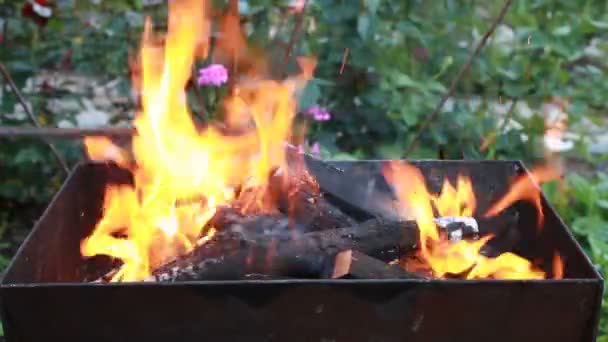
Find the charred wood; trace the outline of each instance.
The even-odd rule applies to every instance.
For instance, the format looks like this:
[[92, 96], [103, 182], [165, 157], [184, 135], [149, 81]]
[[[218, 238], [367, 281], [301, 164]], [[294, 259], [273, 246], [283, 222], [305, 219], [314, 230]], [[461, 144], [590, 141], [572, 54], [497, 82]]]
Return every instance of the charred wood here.
[[[413, 249], [418, 239], [417, 225], [413, 222], [397, 222], [374, 219], [357, 225], [330, 230], [319, 231], [301, 234], [288, 228], [287, 218], [270, 221], [268, 217], [256, 218], [246, 222], [233, 223], [223, 228], [213, 239], [174, 261], [155, 270], [149, 280], [164, 281], [213, 280], [226, 279], [242, 279], [246, 273], [260, 273], [272, 276], [281, 276], [307, 278], [318, 278], [328, 273], [328, 267], [331, 268], [336, 254], [342, 251], [352, 249], [380, 258], [388, 259], [394, 257], [391, 253], [397, 251], [402, 253]], [[259, 220], [267, 220], [262, 225]]]
[[504, 210], [497, 215], [496, 216], [479, 218], [477, 220], [479, 227], [479, 234], [483, 236], [490, 234], [497, 236], [502, 234], [510, 229], [514, 229], [518, 227], [519, 221], [520, 216], [519, 211], [516, 207], [512, 206]]
[[327, 200], [337, 206], [348, 215], [360, 221], [378, 217], [391, 220], [398, 220], [403, 219], [390, 187], [386, 182], [380, 172], [355, 172], [342, 170], [328, 163], [304, 153], [299, 152], [295, 147], [287, 145], [286, 151], [288, 163], [295, 165], [303, 165], [315, 180]]
[[406, 271], [398, 265], [393, 265], [367, 255], [355, 250], [346, 250], [336, 254], [334, 266], [331, 278], [336, 279], [411, 279], [420, 278], [420, 276]]
[[296, 165], [291, 165], [287, 173], [280, 169], [275, 172], [271, 178], [270, 187], [271, 191], [275, 194], [279, 210], [288, 215], [292, 223], [303, 230], [309, 232], [351, 226], [356, 224], [356, 221], [328, 201], [321, 192], [317, 183], [307, 171]]

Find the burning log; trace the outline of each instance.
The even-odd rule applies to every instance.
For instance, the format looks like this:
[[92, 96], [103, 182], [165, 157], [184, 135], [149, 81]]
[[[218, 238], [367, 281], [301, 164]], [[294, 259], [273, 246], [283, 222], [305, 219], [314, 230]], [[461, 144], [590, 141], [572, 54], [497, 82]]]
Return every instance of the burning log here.
[[397, 208], [397, 203], [389, 187], [380, 173], [371, 172], [359, 173], [348, 171], [344, 171], [319, 159], [298, 151], [294, 146], [286, 145], [286, 152], [288, 161], [296, 165], [304, 165], [319, 187], [320, 191], [351, 216], [359, 220], [364, 220], [379, 217], [390, 220], [409, 220], [413, 218], [409, 213], [404, 213], [401, 208]]
[[337, 254], [335, 258], [335, 262], [331, 278], [336, 279], [405, 279], [420, 278], [416, 274], [405, 271], [404, 269], [397, 265], [388, 264], [382, 261], [355, 250], [346, 250]]
[[417, 244], [418, 234], [416, 223], [410, 221], [400, 222], [375, 219], [349, 227], [299, 234], [287, 228], [288, 220], [257, 216], [224, 227], [216, 236], [190, 253], [155, 270], [148, 281], [182, 281], [224, 279], [241, 279], [245, 273], [260, 273], [273, 276], [316, 278], [328, 273], [328, 268], [332, 267], [334, 256], [341, 251], [353, 249], [380, 258], [396, 251], [404, 252], [410, 250]]
[[304, 231], [316, 231], [351, 226], [355, 225], [357, 222], [328, 201], [321, 192], [317, 183], [307, 171], [296, 165], [289, 168], [289, 172], [286, 175], [281, 169], [277, 170], [271, 178], [271, 191], [275, 193], [278, 200], [278, 206], [281, 211], [287, 214], [292, 221], [299, 227], [304, 227]]

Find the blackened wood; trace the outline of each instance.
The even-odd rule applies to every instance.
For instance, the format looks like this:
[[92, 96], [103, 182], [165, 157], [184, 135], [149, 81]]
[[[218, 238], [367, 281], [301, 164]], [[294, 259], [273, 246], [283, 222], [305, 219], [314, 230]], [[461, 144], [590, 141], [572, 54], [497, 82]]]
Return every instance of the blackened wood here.
[[522, 237], [519, 230], [520, 220], [520, 212], [517, 206], [511, 206], [495, 216], [478, 219], [479, 229], [482, 236], [492, 234], [494, 237], [490, 240], [481, 248], [480, 253], [488, 257], [496, 257], [501, 254], [507, 252], [512, 251], [514, 246], [519, 242]]
[[390, 264], [355, 250], [345, 250], [336, 255], [332, 274], [330, 278], [337, 279], [410, 279], [421, 278], [417, 275], [406, 271], [399, 266]]
[[406, 220], [411, 218], [403, 215], [398, 207], [392, 192], [381, 173], [377, 172], [356, 173], [342, 170], [310, 155], [299, 152], [295, 147], [287, 145], [286, 150], [288, 162], [293, 163], [304, 163], [307, 169], [319, 186], [321, 191], [329, 201], [337, 205], [347, 214], [359, 220], [364, 220], [376, 217], [392, 220]]
[[257, 233], [255, 229], [249, 229], [248, 225], [260, 225], [254, 220], [246, 224], [240, 223], [225, 227], [207, 243], [197, 247], [194, 251], [154, 271], [150, 280], [165, 281], [213, 280], [224, 279], [242, 279], [246, 273], [259, 273], [292, 277], [315, 278], [322, 276], [333, 263], [332, 259], [340, 251], [352, 249], [380, 258], [394, 251], [404, 252], [413, 249], [418, 238], [418, 231], [415, 222], [399, 222], [374, 219], [354, 226], [301, 234], [285, 228], [288, 224], [286, 219], [275, 220], [272, 227], [265, 226], [263, 233]]
[[479, 235], [484, 236], [490, 234], [497, 236], [503, 233], [507, 230], [518, 226], [520, 217], [519, 212], [515, 206], [507, 208], [495, 216], [489, 217], [485, 217], [477, 218], [479, 229]]
[[271, 191], [277, 200], [277, 204], [280, 210], [288, 215], [291, 221], [303, 231], [309, 232], [351, 226], [356, 224], [356, 221], [328, 201], [321, 192], [316, 181], [307, 170], [300, 166], [292, 164], [287, 172], [283, 170], [279, 169], [271, 176], [270, 187]]

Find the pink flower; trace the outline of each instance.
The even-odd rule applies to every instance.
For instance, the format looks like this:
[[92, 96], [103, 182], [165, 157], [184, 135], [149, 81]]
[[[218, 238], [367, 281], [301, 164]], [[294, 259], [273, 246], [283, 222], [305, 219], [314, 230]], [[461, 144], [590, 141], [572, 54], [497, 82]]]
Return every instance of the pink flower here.
[[301, 12], [304, 8], [305, 2], [307, 0], [292, 0], [288, 6], [289, 10], [289, 12], [293, 13], [297, 13]]
[[320, 144], [318, 142], [314, 142], [310, 150], [310, 153], [315, 156], [318, 157], [320, 157], [321, 152], [320, 151]]
[[219, 64], [213, 64], [204, 68], [200, 68], [198, 76], [197, 83], [200, 86], [214, 86], [218, 87], [227, 82], [228, 78], [228, 71], [223, 65]]
[[316, 121], [327, 121], [331, 119], [331, 114], [324, 108], [317, 105], [311, 107], [304, 113], [311, 117]]

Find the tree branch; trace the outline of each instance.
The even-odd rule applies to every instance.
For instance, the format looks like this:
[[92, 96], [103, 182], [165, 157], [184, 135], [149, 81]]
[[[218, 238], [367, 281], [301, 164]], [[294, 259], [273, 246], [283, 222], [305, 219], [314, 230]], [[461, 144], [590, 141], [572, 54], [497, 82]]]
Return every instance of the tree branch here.
[[422, 134], [436, 118], [445, 104], [448, 98], [452, 97], [458, 84], [471, 67], [472, 63], [486, 44], [489, 38], [494, 32], [499, 24], [504, 18], [513, 1], [514, 0], [506, 0], [499, 14], [494, 20], [489, 28], [477, 45], [475, 49], [462, 66], [454, 80], [452, 82], [448, 90], [441, 99], [433, 111], [422, 124], [415, 134], [412, 140], [401, 157], [405, 159], [413, 150], [417, 145]]
[[[0, 63], [0, 71], [8, 83], [28, 117], [31, 122], [38, 128], [43, 128], [39, 122], [28, 106], [23, 96], [18, 88], [14, 82], [8, 71], [2, 63]], [[47, 144], [58, 163], [66, 174], [69, 174], [70, 170], [68, 165], [62, 157], [54, 145], [49, 142], [45, 140], [46, 145]]]
[[30, 137], [47, 139], [45, 138], [64, 139], [80, 139], [88, 136], [123, 137], [128, 137], [135, 134], [135, 129], [131, 127], [108, 127], [88, 129], [78, 128], [65, 128], [43, 127], [4, 127], [0, 126], [0, 138], [4, 137], [11, 138], [25, 138]]
[[301, 32], [304, 20], [304, 17], [308, 3], [308, 0], [304, 0], [303, 8], [297, 13], [295, 25], [291, 35], [290, 40], [285, 51], [284, 61], [286, 64], [293, 51], [295, 45], [299, 39], [300, 33]]

